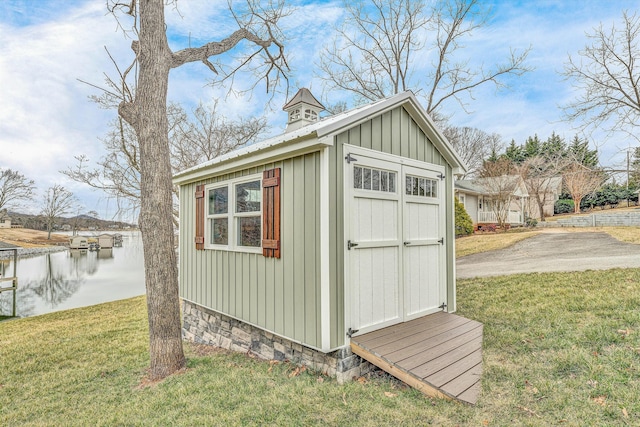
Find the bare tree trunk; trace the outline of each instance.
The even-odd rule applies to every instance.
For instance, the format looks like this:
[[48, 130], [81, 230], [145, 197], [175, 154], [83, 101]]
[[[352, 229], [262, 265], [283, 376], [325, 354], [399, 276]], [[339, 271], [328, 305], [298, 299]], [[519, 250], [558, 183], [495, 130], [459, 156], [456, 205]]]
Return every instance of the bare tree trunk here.
[[140, 63], [137, 93], [133, 103], [120, 105], [119, 112], [135, 129], [140, 146], [141, 191], [140, 227], [142, 234], [145, 265], [145, 276], [150, 334], [150, 379], [163, 378], [184, 367], [186, 363], [182, 345], [178, 280], [172, 217], [172, 186], [166, 103], [171, 54], [167, 41], [164, 24], [164, 0], [148, 0], [140, 2], [140, 42], [132, 44]]

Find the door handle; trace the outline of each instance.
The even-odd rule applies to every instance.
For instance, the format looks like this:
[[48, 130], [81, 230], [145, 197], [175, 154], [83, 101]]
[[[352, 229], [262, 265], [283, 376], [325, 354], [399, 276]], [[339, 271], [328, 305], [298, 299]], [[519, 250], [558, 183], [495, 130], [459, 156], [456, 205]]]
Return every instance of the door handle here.
[[406, 241], [402, 244], [404, 244], [404, 246], [408, 246], [412, 243], [410, 241]]

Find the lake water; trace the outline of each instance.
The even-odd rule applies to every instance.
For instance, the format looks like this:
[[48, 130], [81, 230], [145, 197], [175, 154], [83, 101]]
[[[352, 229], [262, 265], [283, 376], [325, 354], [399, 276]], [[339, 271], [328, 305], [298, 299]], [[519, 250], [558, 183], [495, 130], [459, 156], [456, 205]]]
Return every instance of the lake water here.
[[[123, 239], [122, 247], [92, 251], [69, 250], [44, 254], [32, 257], [18, 259], [17, 264], [18, 289], [16, 294], [17, 306], [17, 317], [25, 317], [134, 297], [145, 293], [142, 241], [140, 232], [121, 232]], [[0, 293], [0, 315], [10, 315], [12, 310], [13, 292]], [[13, 270], [13, 259], [9, 260], [0, 260], [0, 273], [11, 274]]]

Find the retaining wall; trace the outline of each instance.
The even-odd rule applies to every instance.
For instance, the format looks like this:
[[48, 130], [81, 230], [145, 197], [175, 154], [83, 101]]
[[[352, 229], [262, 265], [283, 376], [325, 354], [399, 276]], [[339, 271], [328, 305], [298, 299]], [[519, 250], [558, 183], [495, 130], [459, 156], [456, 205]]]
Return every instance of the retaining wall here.
[[556, 221], [551, 221], [539, 222], [538, 225], [544, 227], [592, 227], [615, 226], [640, 226], [640, 211], [627, 211], [629, 212], [611, 213], [604, 212], [600, 213], [591, 213], [590, 215], [576, 216], [561, 218]]

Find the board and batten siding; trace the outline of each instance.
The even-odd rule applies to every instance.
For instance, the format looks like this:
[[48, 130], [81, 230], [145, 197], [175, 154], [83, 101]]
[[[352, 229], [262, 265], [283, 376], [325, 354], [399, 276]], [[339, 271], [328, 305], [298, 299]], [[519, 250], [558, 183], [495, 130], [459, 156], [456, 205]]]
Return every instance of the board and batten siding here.
[[[320, 191], [319, 183], [320, 154], [316, 152], [264, 165], [187, 184], [180, 187], [181, 207], [180, 252], [180, 294], [182, 298], [315, 348], [321, 348], [320, 295]], [[258, 173], [276, 167], [281, 167], [281, 258], [268, 258], [259, 254], [207, 249], [195, 251], [195, 203], [194, 194], [196, 184], [209, 184]]]
[[452, 168], [418, 125], [403, 107], [398, 107], [357, 125], [336, 136], [334, 146], [329, 149], [329, 167], [330, 215], [329, 228], [330, 236], [329, 245], [331, 249], [329, 262], [331, 283], [331, 347], [339, 347], [345, 344], [345, 332], [349, 325], [344, 325], [344, 260], [345, 256], [343, 212], [344, 206], [344, 157], [343, 144], [349, 144], [445, 167], [445, 188], [446, 240], [447, 282], [449, 310], [455, 310], [454, 232], [453, 173]]

